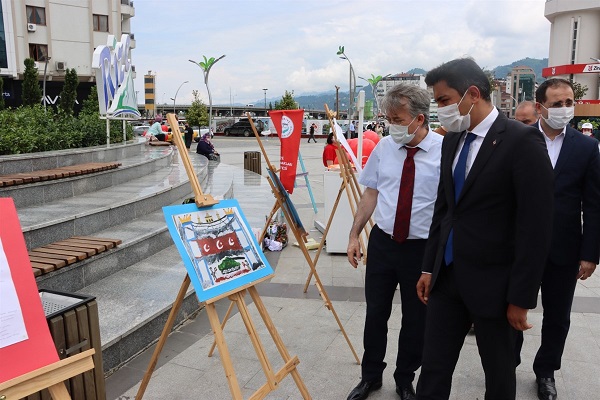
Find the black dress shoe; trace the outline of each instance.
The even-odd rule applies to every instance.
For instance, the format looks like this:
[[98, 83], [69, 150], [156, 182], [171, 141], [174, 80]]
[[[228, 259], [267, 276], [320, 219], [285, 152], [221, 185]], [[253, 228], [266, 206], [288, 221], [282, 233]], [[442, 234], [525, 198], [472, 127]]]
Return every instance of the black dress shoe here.
[[361, 382], [352, 390], [348, 396], [347, 400], [362, 400], [367, 399], [371, 391], [377, 390], [382, 387], [382, 380], [374, 381], [369, 381], [361, 380]]
[[396, 388], [396, 393], [400, 396], [401, 400], [416, 400], [416, 396], [414, 388], [412, 384], [409, 385], [411, 386], [401, 386], [397, 385]]
[[558, 398], [554, 378], [538, 378], [536, 379], [538, 386], [538, 399], [543, 400], [555, 400]]

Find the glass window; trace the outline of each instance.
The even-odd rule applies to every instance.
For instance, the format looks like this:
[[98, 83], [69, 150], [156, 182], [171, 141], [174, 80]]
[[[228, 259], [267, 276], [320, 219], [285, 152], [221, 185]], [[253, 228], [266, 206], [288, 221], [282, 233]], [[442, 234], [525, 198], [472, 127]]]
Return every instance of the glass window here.
[[41, 25], [46, 25], [46, 21], [45, 8], [41, 7], [30, 6], [26, 6], [27, 22], [29, 23], [33, 23]]
[[30, 58], [32, 58], [36, 61], [45, 61], [48, 54], [48, 50], [47, 45], [37, 44], [29, 44], [29, 54]]
[[93, 30], [96, 31], [105, 32], [109, 32], [108, 20], [108, 16], [106, 15], [93, 14]]

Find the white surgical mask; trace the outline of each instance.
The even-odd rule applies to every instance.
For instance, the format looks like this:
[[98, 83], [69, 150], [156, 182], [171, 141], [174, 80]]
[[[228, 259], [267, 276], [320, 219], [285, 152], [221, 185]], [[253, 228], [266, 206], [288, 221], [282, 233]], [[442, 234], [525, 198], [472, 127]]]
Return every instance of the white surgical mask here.
[[461, 99], [458, 103], [438, 108], [438, 118], [443, 127], [449, 132], [461, 132], [469, 128], [471, 122], [470, 119], [470, 113], [473, 107], [473, 104], [466, 115], [461, 115], [458, 107], [464, 98], [467, 93], [467, 90], [463, 95]]
[[573, 119], [574, 115], [574, 107], [569, 107], [551, 108], [549, 109], [542, 105], [548, 112], [548, 118], [542, 117], [549, 126], [553, 129], [562, 129]]
[[401, 144], [406, 144], [410, 142], [415, 136], [415, 134], [419, 127], [418, 126], [412, 134], [408, 134], [408, 128], [416, 118], [416, 116], [407, 126], [402, 125], [390, 124], [389, 129], [389, 134], [396, 143]]

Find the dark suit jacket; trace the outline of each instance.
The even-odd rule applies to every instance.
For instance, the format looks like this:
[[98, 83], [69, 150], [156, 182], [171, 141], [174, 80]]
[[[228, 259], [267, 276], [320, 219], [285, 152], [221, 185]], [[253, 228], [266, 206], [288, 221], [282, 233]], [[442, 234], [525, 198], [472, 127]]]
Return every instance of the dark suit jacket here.
[[[558, 265], [575, 266], [582, 260], [598, 263], [600, 250], [600, 155], [598, 149], [598, 141], [568, 126], [561, 150], [554, 169], [554, 226], [549, 257], [549, 261]], [[582, 225], [582, 210], [583, 212], [583, 228]]]
[[449, 132], [444, 138], [442, 148], [440, 184], [422, 270], [432, 273], [431, 290], [436, 291], [435, 282], [441, 268], [445, 267], [444, 250], [450, 230], [454, 228], [454, 274], [458, 291], [470, 312], [481, 317], [499, 317], [505, 314], [508, 303], [525, 308], [535, 308], [544, 267], [547, 259], [551, 235], [553, 202], [553, 173], [543, 137], [539, 130], [507, 118], [501, 113], [488, 132], [466, 179], [460, 198], [455, 204], [452, 164], [463, 133]]

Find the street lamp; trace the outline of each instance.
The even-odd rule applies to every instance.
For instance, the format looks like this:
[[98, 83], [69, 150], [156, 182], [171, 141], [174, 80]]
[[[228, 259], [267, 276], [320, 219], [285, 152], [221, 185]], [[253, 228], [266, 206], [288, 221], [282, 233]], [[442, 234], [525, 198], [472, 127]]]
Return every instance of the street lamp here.
[[359, 76], [358, 78], [367, 81], [370, 85], [372, 89], [372, 93], [376, 103], [378, 113], [380, 112], [379, 101], [376, 91], [377, 84], [382, 80], [390, 76], [392, 74], [386, 74], [388, 75], [382, 77], [381, 75], [377, 76], [371, 74], [371, 78], [367, 79]]
[[178, 88], [177, 90], [174, 98], [171, 98], [172, 101], [173, 99], [173, 114], [177, 113], [176, 112], [176, 98], [181, 87], [185, 84], [189, 82], [190, 81], [184, 81]]
[[355, 91], [354, 87], [356, 84], [356, 78], [353, 67], [349, 59], [344, 52], [344, 46], [339, 46], [338, 52], [336, 54], [341, 57], [338, 58], [348, 60], [350, 68], [349, 79], [349, 105], [348, 114], [349, 114], [348, 118], [351, 118], [353, 116], [353, 112], [354, 92]]
[[209, 133], [211, 132], [212, 126], [212, 99], [211, 94], [208, 83], [209, 74], [210, 70], [214, 64], [226, 56], [223, 55], [216, 59], [213, 57], [207, 60], [206, 56], [203, 56], [204, 60], [203, 62], [196, 62], [192, 60], [188, 60], [191, 62], [199, 66], [202, 70], [204, 75], [204, 82], [207, 88], [208, 95], [209, 99]]
[[264, 100], [265, 114], [267, 111], [266, 94], [268, 89], [266, 88], [261, 89], [264, 91]]
[[51, 59], [51, 57], [47, 56], [43, 56], [41, 60], [39, 60], [45, 62], [43, 80], [43, 97], [44, 107], [44, 111], [46, 111], [47, 102], [46, 97], [46, 85], [47, 69], [48, 63]]

